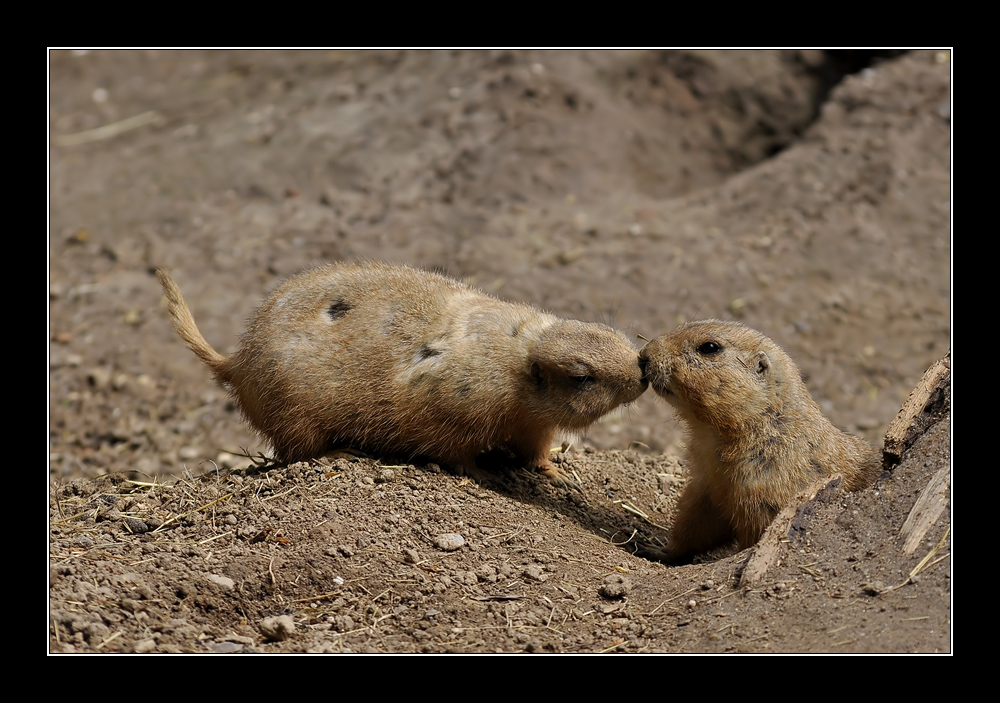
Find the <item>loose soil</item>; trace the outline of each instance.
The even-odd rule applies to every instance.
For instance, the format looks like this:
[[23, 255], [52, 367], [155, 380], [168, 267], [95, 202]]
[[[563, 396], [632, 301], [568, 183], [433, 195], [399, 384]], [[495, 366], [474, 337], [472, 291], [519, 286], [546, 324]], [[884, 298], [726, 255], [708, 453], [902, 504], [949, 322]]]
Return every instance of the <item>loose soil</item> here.
[[238, 455], [268, 452], [170, 327], [153, 270], [167, 266], [179, 282], [207, 339], [220, 351], [231, 352], [251, 310], [286, 276], [322, 261], [375, 259], [445, 271], [502, 298], [524, 301], [565, 317], [605, 322], [648, 339], [697, 318], [739, 319], [779, 342], [798, 364], [812, 393], [834, 423], [876, 444], [924, 370], [950, 349], [950, 53], [784, 51], [127, 51], [52, 52], [50, 59], [49, 650], [60, 652], [951, 652], [950, 500], [915, 548], [904, 550], [899, 533], [917, 498], [950, 473], [950, 406], [940, 409], [902, 461], [870, 489], [811, 501], [762, 583], [741, 586], [741, 573], [754, 551], [721, 550], [689, 566], [669, 567], [634, 555], [638, 540], [666, 540], [684, 473], [681, 431], [668, 406], [651, 393], [601, 421], [557, 458], [579, 477], [583, 494], [561, 490], [516, 467], [497, 468], [495, 481], [482, 485], [432, 466], [340, 459], [267, 468]]

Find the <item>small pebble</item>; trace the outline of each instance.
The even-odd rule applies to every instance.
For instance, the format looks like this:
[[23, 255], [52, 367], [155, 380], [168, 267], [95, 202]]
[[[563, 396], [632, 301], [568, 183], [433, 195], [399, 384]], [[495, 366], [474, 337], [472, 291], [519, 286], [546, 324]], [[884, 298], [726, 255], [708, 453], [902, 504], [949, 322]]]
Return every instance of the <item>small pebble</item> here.
[[225, 590], [232, 590], [235, 586], [235, 582], [231, 579], [224, 576], [214, 574], [210, 574], [205, 578], [209, 581]]
[[273, 616], [265, 618], [260, 622], [259, 628], [266, 641], [282, 641], [291, 637], [295, 631], [295, 624], [293, 618], [287, 614], [280, 616]]
[[604, 582], [600, 588], [599, 593], [602, 597], [610, 599], [621, 599], [628, 595], [631, 589], [631, 580], [620, 574], [613, 574], [605, 578]]
[[434, 542], [435, 546], [444, 551], [454, 551], [464, 546], [465, 542], [464, 538], [460, 534], [454, 533], [446, 533], [437, 536]]

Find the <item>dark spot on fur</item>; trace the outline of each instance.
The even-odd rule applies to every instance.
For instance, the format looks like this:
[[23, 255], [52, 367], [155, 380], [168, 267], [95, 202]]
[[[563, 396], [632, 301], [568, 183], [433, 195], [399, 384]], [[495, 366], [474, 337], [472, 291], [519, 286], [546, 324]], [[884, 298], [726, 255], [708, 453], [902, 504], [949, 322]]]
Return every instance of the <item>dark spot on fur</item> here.
[[780, 434], [784, 434], [786, 425], [788, 424], [788, 418], [783, 414], [772, 407], [766, 409], [765, 413], [772, 427]]
[[773, 456], [779, 451], [783, 443], [782, 437], [779, 433], [766, 438], [764, 445], [766, 450], [768, 450], [768, 456]]
[[426, 359], [435, 356], [440, 355], [442, 352], [439, 350], [434, 349], [426, 345], [424, 345], [418, 352], [421, 359]]
[[765, 452], [761, 452], [747, 456], [744, 467], [747, 475], [752, 478], [758, 480], [764, 478], [772, 467]]
[[811, 459], [810, 463], [813, 470], [816, 474], [821, 475], [826, 474], [827, 470], [824, 466], [814, 459]]
[[328, 308], [327, 313], [332, 320], [337, 320], [343, 317], [353, 307], [345, 301], [339, 299]]

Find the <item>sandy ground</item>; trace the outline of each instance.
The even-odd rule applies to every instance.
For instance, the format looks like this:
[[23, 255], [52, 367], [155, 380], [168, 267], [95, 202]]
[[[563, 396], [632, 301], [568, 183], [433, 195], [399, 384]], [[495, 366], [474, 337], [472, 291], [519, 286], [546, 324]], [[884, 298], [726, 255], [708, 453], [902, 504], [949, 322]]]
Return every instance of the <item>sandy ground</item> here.
[[834, 423], [879, 445], [887, 426], [925, 369], [950, 349], [950, 53], [939, 50], [873, 57], [869, 52], [767, 51], [415, 52], [54, 52], [50, 58], [50, 652], [950, 652], [950, 504], [911, 551], [902, 548], [899, 533], [920, 493], [932, 493], [950, 467], [950, 406], [938, 413], [902, 463], [869, 490], [818, 500], [763, 581], [751, 587], [739, 580], [754, 551], [721, 550], [692, 565], [671, 568], [633, 555], [637, 539], [667, 539], [678, 492], [685, 482], [681, 429], [667, 405], [651, 393], [592, 427], [563, 460], [579, 476], [584, 495], [557, 489], [524, 471], [511, 470], [495, 485], [478, 484], [432, 467], [338, 460], [260, 470], [236, 454], [268, 452], [170, 327], [153, 270], [164, 265], [176, 276], [208, 341], [228, 353], [259, 301], [287, 275], [322, 261], [376, 259], [441, 270], [499, 296], [651, 338], [693, 318], [739, 319], [775, 339], [797, 361], [815, 398]]

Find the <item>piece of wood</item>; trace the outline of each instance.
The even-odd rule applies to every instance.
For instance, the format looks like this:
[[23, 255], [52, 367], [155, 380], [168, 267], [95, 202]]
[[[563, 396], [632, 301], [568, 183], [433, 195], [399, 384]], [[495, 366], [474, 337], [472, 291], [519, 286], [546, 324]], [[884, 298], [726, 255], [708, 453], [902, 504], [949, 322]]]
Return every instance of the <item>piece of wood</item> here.
[[932, 477], [915, 503], [900, 530], [899, 537], [903, 553], [912, 554], [922, 541], [928, 529], [937, 521], [947, 504], [950, 485], [950, 466], [944, 466]]
[[741, 575], [740, 586], [747, 588], [753, 588], [762, 582], [769, 568], [779, 560], [783, 545], [790, 543], [805, 530], [817, 502], [828, 503], [842, 483], [842, 478], [838, 475], [819, 478], [801, 491], [778, 514], [768, 527], [756, 546]]
[[887, 430], [884, 441], [883, 455], [886, 468], [891, 468], [900, 463], [905, 452], [922, 432], [943, 412], [950, 408], [950, 349], [947, 355], [930, 366], [906, 400]]

